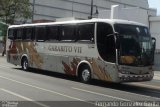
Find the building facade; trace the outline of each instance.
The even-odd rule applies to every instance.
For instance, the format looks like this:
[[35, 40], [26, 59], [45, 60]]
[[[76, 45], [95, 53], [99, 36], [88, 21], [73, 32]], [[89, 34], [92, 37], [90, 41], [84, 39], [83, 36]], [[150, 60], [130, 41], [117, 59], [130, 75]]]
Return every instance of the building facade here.
[[[58, 18], [70, 17], [74, 17], [78, 19], [87, 19], [90, 17], [91, 11], [91, 4], [92, 0], [30, 0], [31, 4], [32, 4], [33, 16], [31, 20], [28, 20], [31, 22], [37, 20], [49, 20], [53, 21]], [[98, 11], [105, 10], [109, 10], [111, 9], [111, 5], [118, 5], [124, 8], [138, 7], [145, 10], [148, 10], [148, 14], [152, 15], [156, 15], [156, 11], [152, 9], [149, 9], [148, 0], [93, 0], [93, 17], [97, 17]]]

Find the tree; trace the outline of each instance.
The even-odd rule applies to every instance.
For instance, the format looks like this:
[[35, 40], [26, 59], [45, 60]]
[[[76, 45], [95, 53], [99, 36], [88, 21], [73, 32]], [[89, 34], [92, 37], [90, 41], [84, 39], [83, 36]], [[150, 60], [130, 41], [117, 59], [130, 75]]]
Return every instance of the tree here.
[[0, 19], [4, 22], [8, 24], [13, 24], [16, 22], [14, 21], [19, 21], [24, 22], [28, 19], [30, 19], [32, 15], [31, 5], [29, 1], [30, 0], [0, 0]]

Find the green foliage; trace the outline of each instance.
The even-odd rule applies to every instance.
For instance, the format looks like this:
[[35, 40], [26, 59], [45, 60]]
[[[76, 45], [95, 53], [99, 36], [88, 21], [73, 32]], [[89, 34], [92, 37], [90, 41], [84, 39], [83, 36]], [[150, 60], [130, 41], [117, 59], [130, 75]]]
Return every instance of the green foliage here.
[[0, 0], [0, 19], [6, 23], [9, 24], [14, 24], [15, 21], [24, 21], [22, 22], [26, 21], [26, 20], [31, 18], [32, 14], [31, 8], [31, 4], [30, 4], [29, 0]]

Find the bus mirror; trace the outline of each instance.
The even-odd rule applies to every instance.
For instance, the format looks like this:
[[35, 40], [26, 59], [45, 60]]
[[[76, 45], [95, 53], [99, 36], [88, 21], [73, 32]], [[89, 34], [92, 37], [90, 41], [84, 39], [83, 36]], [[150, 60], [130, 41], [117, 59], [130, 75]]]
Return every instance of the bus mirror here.
[[106, 37], [114, 36], [118, 37], [118, 33], [117, 32], [115, 33], [106, 35]]
[[119, 34], [120, 33], [116, 32], [114, 34], [118, 39]]
[[152, 38], [152, 49], [155, 50], [156, 48], [156, 40], [153, 36]]
[[114, 34], [109, 34], [107, 35], [105, 36], [107, 37], [114, 36]]

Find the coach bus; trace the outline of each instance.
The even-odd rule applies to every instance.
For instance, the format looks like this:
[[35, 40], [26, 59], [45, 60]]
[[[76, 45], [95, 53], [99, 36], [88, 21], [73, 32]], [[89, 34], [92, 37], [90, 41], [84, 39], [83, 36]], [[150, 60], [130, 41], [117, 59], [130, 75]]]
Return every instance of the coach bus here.
[[78, 20], [58, 22], [44, 23], [33, 24], [15, 25], [10, 26], [8, 30], [7, 49], [7, 61], [13, 64], [22, 66], [22, 70], [28, 70], [29, 68], [33, 68], [40, 69], [46, 71], [51, 71], [65, 74], [69, 75], [76, 76], [83, 82], [88, 83], [91, 79], [95, 79], [120, 83], [120, 82], [143, 81], [151, 81], [154, 75], [153, 68], [155, 45], [155, 39], [151, 37], [149, 30], [145, 25], [135, 22], [122, 20], [104, 19], [92, 19], [90, 20]]

